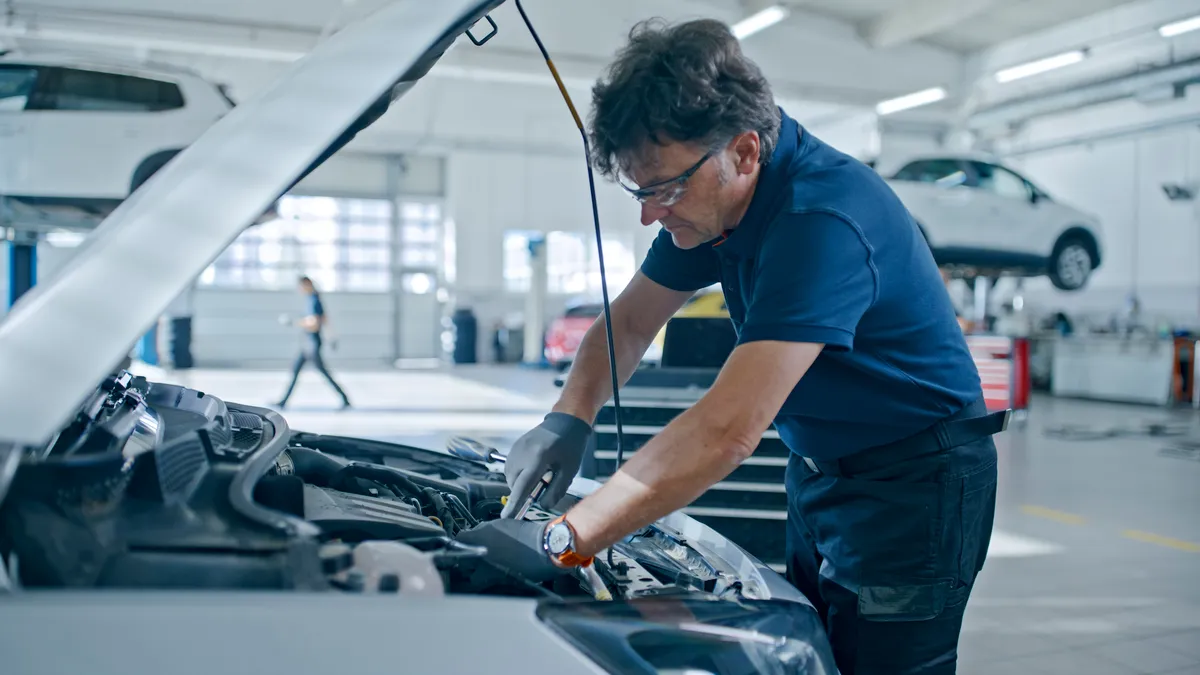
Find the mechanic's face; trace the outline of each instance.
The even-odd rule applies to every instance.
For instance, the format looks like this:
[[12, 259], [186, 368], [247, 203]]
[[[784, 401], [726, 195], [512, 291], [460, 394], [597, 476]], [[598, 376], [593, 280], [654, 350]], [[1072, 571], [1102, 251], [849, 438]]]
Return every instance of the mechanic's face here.
[[638, 189], [633, 193], [642, 203], [641, 219], [644, 226], [659, 222], [671, 234], [674, 244], [683, 249], [690, 249], [720, 237], [723, 232], [736, 226], [749, 204], [758, 174], [759, 145], [757, 132], [748, 132], [737, 137], [725, 146], [710, 152], [697, 145], [673, 142], [650, 148], [633, 162], [628, 174]]

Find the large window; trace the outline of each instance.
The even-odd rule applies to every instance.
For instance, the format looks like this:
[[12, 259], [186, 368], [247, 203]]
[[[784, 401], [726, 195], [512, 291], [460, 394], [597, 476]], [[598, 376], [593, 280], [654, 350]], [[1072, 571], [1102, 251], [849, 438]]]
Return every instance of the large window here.
[[[637, 267], [631, 242], [621, 238], [604, 236], [603, 241], [606, 273], [609, 293], [614, 297], [624, 289], [632, 279]], [[588, 291], [598, 295], [602, 289], [599, 265], [599, 258], [595, 251], [595, 241], [593, 236], [590, 240], [592, 250], [589, 260]]]
[[393, 204], [387, 200], [284, 196], [278, 204], [280, 218], [250, 228], [243, 232], [200, 277], [200, 285], [216, 287], [269, 290], [291, 290], [300, 275], [310, 276], [321, 291], [388, 292], [392, 287]]
[[505, 232], [503, 243], [503, 273], [505, 290], [511, 292], [526, 292], [530, 290], [532, 274], [531, 258], [529, 250], [529, 242], [536, 237], [542, 237], [541, 233], [526, 231], [513, 230]]
[[[582, 233], [554, 231], [544, 235], [534, 232], [513, 230], [505, 233], [503, 262], [505, 289], [511, 292], [525, 292], [530, 289], [532, 270], [528, 245], [532, 238], [545, 236], [547, 263], [547, 292], [554, 294], [589, 294], [598, 296], [601, 290], [598, 255], [593, 237]], [[632, 249], [624, 239], [604, 237], [605, 259], [610, 293], [615, 295], [631, 280], [636, 267]]]
[[588, 267], [590, 250], [583, 236], [577, 233], [559, 232], [552, 232], [547, 235], [547, 288], [550, 293], [559, 294], [578, 294], [588, 291]]

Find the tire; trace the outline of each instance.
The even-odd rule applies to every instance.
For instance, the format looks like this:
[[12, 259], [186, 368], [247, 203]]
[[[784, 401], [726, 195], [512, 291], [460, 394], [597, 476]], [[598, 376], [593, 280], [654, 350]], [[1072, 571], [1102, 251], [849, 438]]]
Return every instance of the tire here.
[[1085, 286], [1091, 274], [1096, 268], [1096, 255], [1094, 246], [1085, 237], [1073, 235], [1059, 241], [1050, 258], [1048, 268], [1048, 275], [1053, 285], [1060, 290], [1071, 291], [1079, 290]]
[[159, 152], [147, 158], [137, 167], [131, 181], [131, 185], [130, 194], [132, 194], [161, 169], [182, 150], [168, 150]]

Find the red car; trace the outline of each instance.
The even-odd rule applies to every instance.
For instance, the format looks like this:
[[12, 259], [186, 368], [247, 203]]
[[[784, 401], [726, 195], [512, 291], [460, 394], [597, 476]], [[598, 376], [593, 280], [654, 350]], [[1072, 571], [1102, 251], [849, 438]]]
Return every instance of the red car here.
[[546, 334], [544, 352], [547, 362], [560, 371], [568, 370], [572, 362], [585, 333], [603, 312], [603, 305], [599, 303], [588, 303], [568, 307], [563, 316], [556, 318], [551, 324]]

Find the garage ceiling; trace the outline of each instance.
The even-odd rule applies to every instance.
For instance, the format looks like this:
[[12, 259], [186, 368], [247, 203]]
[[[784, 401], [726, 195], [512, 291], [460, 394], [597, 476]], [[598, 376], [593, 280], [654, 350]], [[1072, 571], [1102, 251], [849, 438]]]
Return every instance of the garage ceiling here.
[[[836, 104], [831, 114], [872, 109], [878, 101], [941, 85], [956, 92], [968, 75], [967, 56], [1006, 41], [1118, 5], [1129, 4], [1129, 0], [524, 0], [568, 82], [582, 92], [600, 73], [635, 21], [653, 16], [676, 20], [706, 16], [732, 23], [769, 4], [782, 2], [791, 8], [791, 16], [782, 23], [745, 39], [744, 48], [763, 68], [784, 101]], [[0, 0], [0, 48], [103, 51], [190, 67], [229, 85], [236, 97], [245, 98], [272, 80], [287, 63], [310, 50], [323, 36], [369, 14], [393, 0], [176, 0]], [[502, 31], [485, 49], [461, 48], [448, 55], [434, 72], [441, 79], [546, 85], [545, 71], [511, 1], [494, 13]]]
[[894, 27], [886, 34], [894, 36], [888, 42], [895, 45], [896, 40], [921, 39], [931, 44], [962, 52], [973, 52], [1019, 36], [1129, 2], [1129, 0], [791, 0], [787, 3], [799, 10], [807, 10], [854, 23], [866, 38], [890, 24]]

